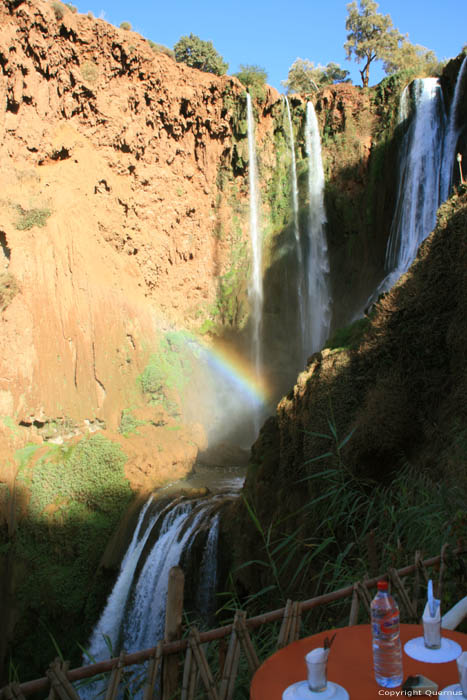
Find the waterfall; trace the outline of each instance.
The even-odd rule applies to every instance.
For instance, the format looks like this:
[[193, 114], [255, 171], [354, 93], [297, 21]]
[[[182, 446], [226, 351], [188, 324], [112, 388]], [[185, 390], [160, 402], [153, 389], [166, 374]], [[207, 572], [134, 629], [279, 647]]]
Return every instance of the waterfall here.
[[217, 580], [217, 553], [219, 533], [220, 516], [218, 512], [214, 517], [211, 523], [209, 532], [202, 558], [200, 569], [200, 582], [198, 587], [197, 600], [197, 607], [204, 620], [210, 619], [215, 611], [215, 596]]
[[331, 301], [329, 287], [329, 263], [325, 227], [327, 222], [324, 201], [324, 174], [321, 155], [321, 144], [318, 124], [313, 104], [308, 101], [306, 113], [306, 151], [308, 159], [308, 188], [309, 198], [308, 249], [307, 270], [308, 274], [307, 285], [307, 352], [316, 352], [322, 348], [328, 336], [331, 317]]
[[[108, 659], [111, 653], [104, 635], [110, 643], [112, 654], [117, 656], [122, 648], [128, 653], [153, 646], [163, 637], [169, 573], [171, 568], [179, 564], [182, 556], [189, 550], [198, 534], [205, 537], [204, 553], [197, 574], [197, 599], [200, 604], [200, 612], [211, 609], [217, 580], [217, 550], [220, 516], [218, 510], [219, 499], [226, 498], [226, 493], [206, 499], [174, 501], [161, 505], [150, 498], [142, 509], [130, 544], [122, 561], [118, 577], [101, 616], [94, 630], [83, 663]], [[86, 700], [93, 700], [105, 687], [105, 682], [97, 681], [79, 688], [80, 697]], [[147, 544], [152, 533], [157, 533], [157, 539], [152, 546]]]
[[402, 143], [399, 171], [399, 182], [396, 207], [387, 248], [385, 265], [388, 275], [378, 288], [379, 293], [390, 288], [401, 275], [405, 273], [415, 258], [419, 246], [422, 242], [435, 227], [437, 209], [440, 203], [440, 178], [442, 147], [445, 125], [445, 114], [442, 93], [438, 79], [434, 78], [416, 79], [402, 94], [399, 118], [401, 123], [409, 119], [409, 109], [411, 100], [415, 111]]
[[155, 520], [157, 516], [153, 516], [143, 535], [141, 536], [142, 525], [147, 511], [152, 501], [152, 495], [141, 510], [131, 542], [123, 558], [117, 580], [103, 612], [94, 630], [89, 643], [87, 655], [92, 659], [103, 659], [109, 655], [109, 648], [105, 641], [104, 634], [108, 637], [112, 649], [116, 648], [118, 644], [123, 613], [127, 602], [134, 574], [139, 558], [150, 533]]
[[249, 291], [252, 309], [252, 323], [253, 327], [252, 338], [252, 351], [255, 370], [257, 377], [261, 377], [262, 371], [261, 332], [263, 303], [262, 264], [262, 240], [258, 217], [259, 205], [258, 182], [255, 137], [254, 120], [250, 93], [247, 93], [247, 119], [249, 166], [250, 212], [250, 235], [252, 251], [252, 272]]
[[299, 320], [302, 348], [302, 361], [305, 362], [307, 353], [305, 345], [305, 320], [304, 297], [304, 288], [305, 284], [303, 270], [303, 257], [299, 225], [299, 198], [297, 177], [295, 147], [290, 105], [287, 96], [285, 96], [290, 141], [291, 163], [292, 200], [293, 218], [293, 226], [295, 241], [295, 246], [297, 261], [297, 291]]
[[443, 150], [443, 160], [441, 176], [441, 202], [443, 202], [448, 198], [451, 189], [453, 169], [456, 154], [455, 151], [457, 142], [461, 129], [457, 122], [457, 111], [458, 105], [462, 91], [463, 78], [465, 73], [467, 78], [467, 54], [462, 63], [458, 74], [453, 97], [450, 109], [448, 127], [447, 127]]
[[200, 523], [209, 511], [209, 504], [204, 503], [195, 507], [192, 502], [182, 502], [169, 510], [164, 518], [159, 536], [147, 558], [137, 580], [128, 613], [125, 617], [123, 632], [123, 647], [130, 652], [150, 647], [163, 637], [165, 617], [165, 607], [170, 569], [179, 564], [181, 556], [185, 548], [190, 545]]

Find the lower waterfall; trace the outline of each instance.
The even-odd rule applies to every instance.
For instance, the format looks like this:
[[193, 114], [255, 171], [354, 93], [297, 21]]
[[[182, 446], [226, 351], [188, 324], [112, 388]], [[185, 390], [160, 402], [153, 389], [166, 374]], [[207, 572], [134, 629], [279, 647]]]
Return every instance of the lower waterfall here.
[[[195, 573], [190, 582], [195, 593], [193, 603], [199, 616], [204, 620], [209, 620], [216, 608], [215, 594], [217, 583], [217, 554], [220, 518], [220, 510], [224, 504], [235, 499], [244, 477], [231, 476], [227, 470], [216, 482], [224, 488], [212, 496], [193, 498], [164, 496], [164, 490], [159, 491], [159, 499], [152, 494], [141, 509], [131, 541], [123, 558], [117, 578], [103, 611], [93, 631], [83, 660], [85, 664], [118, 655], [123, 649], [127, 654], [154, 646], [164, 635], [165, 609], [170, 568], [180, 565], [184, 568], [190, 565], [191, 549], [195, 549], [199, 563], [190, 567]], [[103, 682], [97, 681], [79, 688], [80, 697], [86, 700], [92, 700], [100, 694], [105, 686]], [[133, 697], [138, 698], [138, 691], [133, 689]]]

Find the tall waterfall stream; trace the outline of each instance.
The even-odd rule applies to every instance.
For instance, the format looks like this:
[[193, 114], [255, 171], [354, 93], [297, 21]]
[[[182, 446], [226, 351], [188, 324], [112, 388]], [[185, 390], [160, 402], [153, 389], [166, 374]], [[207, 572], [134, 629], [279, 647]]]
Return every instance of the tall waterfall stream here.
[[321, 145], [319, 128], [313, 104], [308, 101], [306, 115], [306, 150], [309, 162], [308, 171], [308, 185], [309, 207], [308, 241], [309, 245], [307, 264], [308, 273], [307, 284], [307, 321], [306, 325], [307, 339], [307, 346], [310, 352], [315, 352], [322, 348], [328, 336], [331, 317], [331, 301], [329, 285], [329, 262], [325, 227], [327, 221], [324, 200], [324, 174], [321, 153]]

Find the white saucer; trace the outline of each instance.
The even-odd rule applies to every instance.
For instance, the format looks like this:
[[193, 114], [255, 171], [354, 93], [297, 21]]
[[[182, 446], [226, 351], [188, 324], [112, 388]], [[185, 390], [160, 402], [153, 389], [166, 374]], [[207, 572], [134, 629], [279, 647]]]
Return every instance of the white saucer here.
[[423, 636], [409, 640], [404, 646], [404, 650], [407, 655], [416, 660], [427, 663], [443, 663], [455, 660], [462, 653], [462, 649], [458, 643], [445, 637], [441, 637], [441, 647], [438, 649], [430, 649], [425, 646]]
[[317, 700], [318, 698], [321, 700], [327, 700], [331, 698], [334, 700], [349, 700], [349, 694], [343, 687], [328, 680], [326, 689], [319, 692], [314, 692], [310, 690], [307, 681], [301, 681], [293, 684], [286, 689], [282, 696], [282, 700]]
[[438, 697], [449, 697], [453, 699], [457, 698], [461, 700], [466, 697], [462, 693], [460, 684], [454, 684], [446, 687], [440, 692]]

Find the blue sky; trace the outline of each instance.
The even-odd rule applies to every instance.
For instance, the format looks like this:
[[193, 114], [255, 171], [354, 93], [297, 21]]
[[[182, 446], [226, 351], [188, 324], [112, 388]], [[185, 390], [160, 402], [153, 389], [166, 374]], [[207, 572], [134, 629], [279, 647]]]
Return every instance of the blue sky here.
[[[281, 80], [286, 79], [289, 67], [298, 56], [324, 65], [333, 60], [349, 71], [354, 83], [361, 84], [357, 63], [346, 60], [343, 44], [346, 40], [345, 22], [347, 14], [346, 1], [337, 0], [238, 0], [234, 2], [206, 0], [175, 0], [162, 2], [154, 0], [70, 0], [83, 13], [90, 12], [117, 26], [123, 21], [130, 22], [133, 28], [147, 38], [172, 48], [181, 36], [193, 33], [206, 40], [211, 40], [217, 50], [229, 64], [229, 74], [238, 71], [241, 64], [257, 64], [268, 72], [268, 83], [282, 91]], [[390, 15], [395, 26], [415, 44], [420, 44], [434, 51], [440, 60], [455, 56], [467, 42], [467, 2], [463, 0], [380, 0], [379, 12]], [[370, 85], [379, 82], [385, 75], [379, 62], [370, 70]]]

